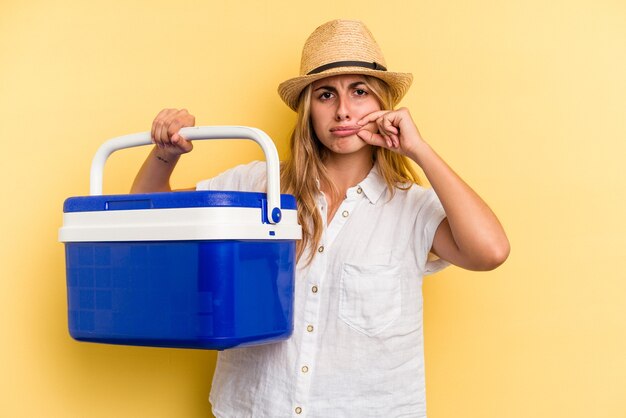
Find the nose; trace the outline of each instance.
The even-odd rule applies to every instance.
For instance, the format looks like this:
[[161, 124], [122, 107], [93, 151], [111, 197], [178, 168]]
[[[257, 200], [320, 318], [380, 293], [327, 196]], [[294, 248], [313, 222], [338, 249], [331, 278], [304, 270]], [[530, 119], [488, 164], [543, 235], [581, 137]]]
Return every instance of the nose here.
[[337, 102], [336, 115], [335, 117], [337, 121], [341, 121], [350, 120], [351, 116], [351, 113], [349, 104], [347, 99], [343, 97], [339, 97], [339, 99]]

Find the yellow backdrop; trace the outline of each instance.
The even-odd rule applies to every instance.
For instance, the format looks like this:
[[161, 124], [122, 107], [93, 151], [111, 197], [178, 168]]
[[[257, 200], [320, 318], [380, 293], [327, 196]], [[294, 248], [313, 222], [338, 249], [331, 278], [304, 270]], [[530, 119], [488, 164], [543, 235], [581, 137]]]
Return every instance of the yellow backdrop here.
[[[301, 46], [314, 27], [337, 16], [364, 19], [382, 46], [390, 68], [415, 73], [415, 83], [402, 104], [409, 107], [424, 137], [490, 203], [507, 229], [512, 245], [512, 255], [503, 267], [491, 273], [472, 273], [452, 268], [425, 280], [425, 321], [428, 407], [430, 418], [626, 417], [626, 274], [622, 271], [625, 246], [626, 66], [626, 4], [623, 0], [399, 1], [235, 1], [29, 1], [3, 0], [0, 6], [0, 135], [3, 142], [0, 173], [5, 188], [1, 204], [0, 277], [1, 384], [0, 417], [208, 417], [208, 396], [216, 353], [205, 351], [110, 346], [75, 342], [68, 336], [63, 246], [56, 241], [65, 197], [88, 194], [88, 172], [92, 154], [106, 138], [148, 130], [153, 116], [162, 107], [188, 107], [202, 124], [240, 124], [260, 127], [274, 138], [283, 157], [287, 151], [287, 138], [295, 117], [274, 93], [279, 82], [297, 73]], [[184, 187], [237, 163], [262, 157], [255, 146], [246, 142], [201, 144], [181, 163], [173, 185]], [[105, 192], [126, 192], [147, 148], [115, 154], [106, 168]]]

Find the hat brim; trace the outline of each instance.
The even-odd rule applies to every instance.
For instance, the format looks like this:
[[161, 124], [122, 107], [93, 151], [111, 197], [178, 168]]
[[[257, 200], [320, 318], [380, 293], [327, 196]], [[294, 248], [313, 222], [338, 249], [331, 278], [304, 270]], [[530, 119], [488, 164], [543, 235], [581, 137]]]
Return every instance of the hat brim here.
[[412, 82], [413, 78], [412, 74], [375, 70], [365, 69], [361, 67], [338, 67], [320, 73], [292, 78], [281, 83], [278, 87], [278, 92], [281, 98], [292, 110], [297, 111], [298, 104], [301, 92], [310, 84], [318, 80], [329, 77], [344, 74], [364, 75], [376, 77], [386, 82], [390, 87], [394, 106], [399, 102], [408, 90]]

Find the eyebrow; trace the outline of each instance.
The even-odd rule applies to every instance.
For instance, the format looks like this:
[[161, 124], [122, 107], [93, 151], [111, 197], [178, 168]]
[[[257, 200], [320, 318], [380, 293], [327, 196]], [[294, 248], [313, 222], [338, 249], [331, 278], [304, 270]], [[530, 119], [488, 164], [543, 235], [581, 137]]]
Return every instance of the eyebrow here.
[[[322, 89], [327, 90], [333, 92], [337, 92], [337, 90], [335, 87], [323, 85], [319, 87], [314, 89], [313, 91], [322, 90]], [[366, 83], [363, 81], [357, 81], [352, 83], [347, 87], [350, 89], [356, 88], [360, 85], [362, 85], [366, 86]]]

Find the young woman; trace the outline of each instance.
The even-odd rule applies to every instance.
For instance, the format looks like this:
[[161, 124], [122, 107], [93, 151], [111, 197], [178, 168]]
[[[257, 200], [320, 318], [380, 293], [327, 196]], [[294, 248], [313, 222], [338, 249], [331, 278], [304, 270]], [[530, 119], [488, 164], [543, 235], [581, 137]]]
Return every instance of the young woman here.
[[[281, 191], [296, 195], [304, 239], [298, 244], [294, 320], [295, 328], [291, 339], [279, 343], [229, 350], [220, 353], [210, 399], [217, 417], [277, 417], [298, 416], [321, 417], [426, 417], [425, 399], [421, 288], [423, 275], [437, 271], [450, 263], [470, 270], [490, 270], [507, 260], [509, 243], [496, 216], [475, 192], [454, 173], [421, 136], [407, 108], [393, 109], [413, 81], [410, 74], [387, 71], [383, 55], [368, 29], [361, 22], [341, 20], [326, 23], [315, 30], [304, 45], [300, 75], [279, 85], [279, 96], [299, 115], [291, 140], [291, 155], [281, 168]], [[151, 126], [155, 147], [143, 165], [133, 185], [132, 192], [170, 191], [169, 178], [181, 154], [191, 151], [193, 145], [178, 134], [180, 128], [194, 125], [196, 119], [185, 110], [167, 109], [160, 112]], [[232, 169], [215, 178], [199, 183], [197, 189], [265, 191], [265, 164], [257, 162]], [[421, 167], [433, 188], [420, 187], [410, 159]]]

